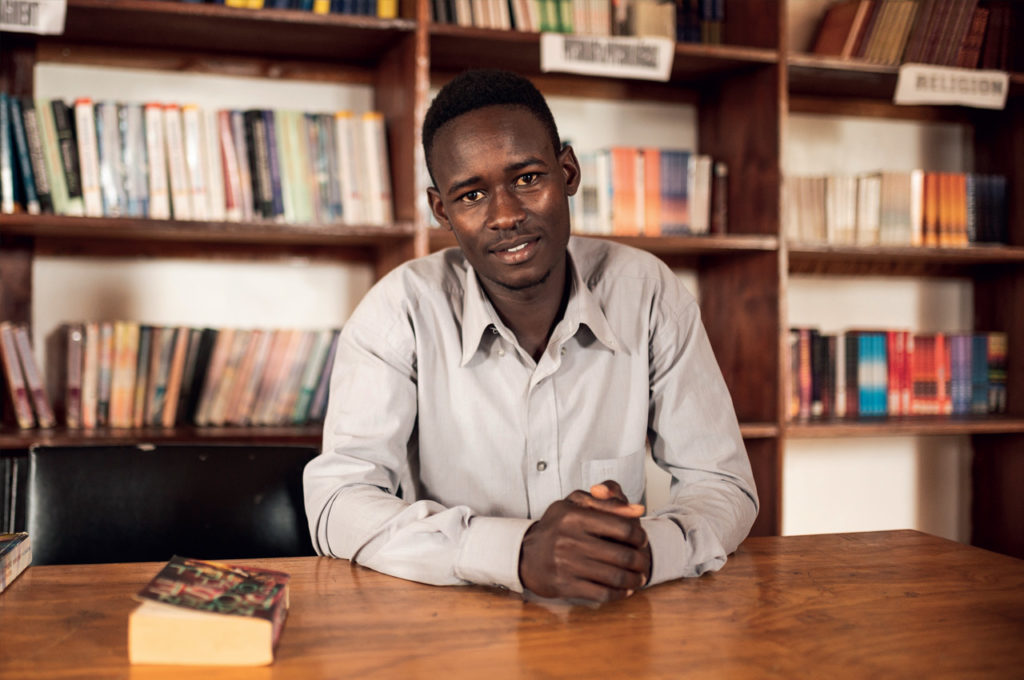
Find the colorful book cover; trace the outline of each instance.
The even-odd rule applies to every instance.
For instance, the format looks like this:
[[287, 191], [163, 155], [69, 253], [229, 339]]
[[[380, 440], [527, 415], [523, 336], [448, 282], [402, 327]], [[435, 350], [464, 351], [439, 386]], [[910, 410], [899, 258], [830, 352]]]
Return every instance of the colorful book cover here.
[[135, 597], [140, 601], [149, 600], [189, 610], [234, 616], [260, 618], [272, 622], [274, 642], [278, 638], [287, 612], [289, 575], [279, 571], [173, 556], [160, 571]]

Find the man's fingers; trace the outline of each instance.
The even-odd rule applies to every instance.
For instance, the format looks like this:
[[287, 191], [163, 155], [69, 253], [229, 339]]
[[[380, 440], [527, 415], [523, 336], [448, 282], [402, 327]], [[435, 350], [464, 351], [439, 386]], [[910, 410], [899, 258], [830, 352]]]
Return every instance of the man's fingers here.
[[591, 487], [590, 491], [593, 496], [599, 499], [605, 500], [610, 499], [618, 499], [625, 503], [628, 503], [628, 499], [618, 483], [613, 480], [607, 480]]
[[579, 506], [592, 509], [626, 518], [638, 518], [643, 516], [645, 512], [645, 506], [638, 504], [631, 504], [615, 499], [603, 499], [581, 492], [576, 492], [568, 498]]

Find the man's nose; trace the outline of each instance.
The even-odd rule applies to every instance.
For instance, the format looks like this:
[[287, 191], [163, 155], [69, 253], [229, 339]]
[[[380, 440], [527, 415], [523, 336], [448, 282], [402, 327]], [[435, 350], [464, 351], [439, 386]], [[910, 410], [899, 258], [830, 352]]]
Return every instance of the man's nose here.
[[501, 188], [494, 193], [489, 206], [488, 227], [497, 230], [514, 228], [525, 219], [526, 214], [520, 199], [511, 188]]

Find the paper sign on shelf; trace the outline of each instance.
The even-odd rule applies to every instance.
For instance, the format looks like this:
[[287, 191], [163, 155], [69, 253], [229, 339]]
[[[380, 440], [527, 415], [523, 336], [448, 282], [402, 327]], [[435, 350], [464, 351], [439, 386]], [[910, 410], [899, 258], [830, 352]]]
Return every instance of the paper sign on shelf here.
[[995, 109], [1005, 108], [1009, 87], [1009, 75], [1004, 71], [968, 69], [920, 64], [905, 64], [900, 67], [893, 102], [899, 105], [935, 104], [946, 105], [959, 105], [978, 108]]
[[62, 34], [65, 26], [66, 8], [66, 0], [0, 0], [0, 31], [42, 34]]
[[542, 33], [540, 47], [541, 71], [546, 72], [555, 71], [597, 76], [665, 81], [669, 80], [674, 54], [674, 41], [659, 37], [631, 37], [581, 36], [557, 33]]

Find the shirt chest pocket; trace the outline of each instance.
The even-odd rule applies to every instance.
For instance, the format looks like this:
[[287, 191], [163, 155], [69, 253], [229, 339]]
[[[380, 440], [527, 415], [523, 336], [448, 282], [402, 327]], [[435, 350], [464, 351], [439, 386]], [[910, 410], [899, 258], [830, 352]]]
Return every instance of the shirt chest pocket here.
[[583, 474], [584, 490], [588, 490], [591, 486], [610, 480], [618, 482], [630, 502], [642, 504], [645, 490], [645, 466], [646, 446], [632, 453], [620, 457], [587, 461], [583, 465]]

